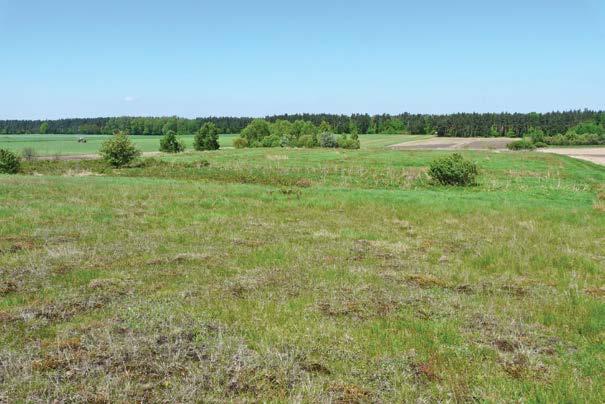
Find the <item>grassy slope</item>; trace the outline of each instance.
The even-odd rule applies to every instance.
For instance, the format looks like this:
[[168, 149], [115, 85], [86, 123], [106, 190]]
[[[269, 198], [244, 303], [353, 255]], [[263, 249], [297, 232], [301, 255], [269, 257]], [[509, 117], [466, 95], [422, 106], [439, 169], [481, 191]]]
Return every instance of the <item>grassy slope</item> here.
[[0, 176], [0, 317], [3, 329], [0, 340], [0, 399], [53, 398], [124, 400], [260, 399], [326, 401], [490, 400], [597, 401], [603, 394], [605, 305], [602, 298], [605, 263], [605, 168], [552, 154], [466, 152], [482, 169], [481, 185], [467, 189], [433, 187], [424, 179], [424, 167], [441, 152], [348, 151], [261, 149], [197, 153], [151, 161], [137, 169], [107, 170], [98, 162], [34, 162], [23, 167], [42, 176]]

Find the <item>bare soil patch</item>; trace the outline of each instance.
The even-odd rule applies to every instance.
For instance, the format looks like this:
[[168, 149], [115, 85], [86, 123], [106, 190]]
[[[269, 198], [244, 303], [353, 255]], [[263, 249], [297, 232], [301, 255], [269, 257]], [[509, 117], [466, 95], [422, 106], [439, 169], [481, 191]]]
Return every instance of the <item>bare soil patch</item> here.
[[569, 156], [575, 158], [579, 159], [593, 162], [598, 164], [605, 165], [605, 147], [558, 147], [554, 148], [549, 148], [539, 149], [540, 152], [551, 153]]
[[502, 150], [506, 149], [507, 144], [519, 139], [502, 137], [496, 138], [479, 138], [475, 137], [471, 138], [443, 137], [436, 137], [434, 138], [426, 139], [402, 143], [390, 146], [395, 149], [406, 150], [455, 150], [459, 149], [476, 150]]

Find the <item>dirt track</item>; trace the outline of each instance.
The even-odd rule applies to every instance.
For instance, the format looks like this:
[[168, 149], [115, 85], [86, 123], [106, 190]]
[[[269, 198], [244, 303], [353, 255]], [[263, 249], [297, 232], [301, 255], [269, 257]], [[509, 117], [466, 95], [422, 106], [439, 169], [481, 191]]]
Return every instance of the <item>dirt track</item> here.
[[433, 138], [413, 141], [397, 144], [390, 147], [395, 149], [406, 150], [455, 150], [459, 149], [478, 150], [501, 150], [506, 149], [507, 144], [519, 139], [499, 137], [501, 138], [467, 138], [445, 137], [435, 137]]

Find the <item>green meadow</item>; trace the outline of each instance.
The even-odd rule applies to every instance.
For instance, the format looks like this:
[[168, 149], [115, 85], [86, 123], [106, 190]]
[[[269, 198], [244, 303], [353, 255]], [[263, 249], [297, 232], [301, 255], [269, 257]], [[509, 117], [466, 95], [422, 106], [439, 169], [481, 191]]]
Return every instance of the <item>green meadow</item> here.
[[[478, 185], [464, 188], [433, 185], [426, 173], [428, 164], [446, 151], [389, 151], [385, 146], [418, 137], [362, 135], [362, 150], [288, 149], [229, 149], [145, 158], [129, 167], [113, 170], [100, 161], [23, 161], [21, 175], [0, 175], [0, 402], [52, 401], [99, 402], [437, 402], [600, 402], [605, 394], [605, 167], [561, 156], [530, 152], [464, 152], [480, 169]], [[18, 151], [31, 146], [41, 155], [95, 153], [104, 137], [88, 137], [87, 144], [77, 144], [76, 137], [3, 136], [0, 145]], [[134, 137], [142, 151], [157, 151], [158, 138]], [[221, 145], [228, 148], [231, 137], [221, 137]]]

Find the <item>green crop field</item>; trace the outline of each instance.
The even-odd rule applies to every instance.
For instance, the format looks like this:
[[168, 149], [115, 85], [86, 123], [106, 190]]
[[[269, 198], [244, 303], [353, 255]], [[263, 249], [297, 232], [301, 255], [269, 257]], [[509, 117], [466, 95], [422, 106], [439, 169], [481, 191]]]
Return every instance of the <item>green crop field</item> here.
[[[97, 153], [101, 145], [109, 136], [103, 135], [0, 135], [0, 149], [7, 149], [20, 154], [26, 148], [33, 149], [38, 156], [53, 156], [87, 154]], [[413, 140], [426, 139], [430, 136], [402, 135], [360, 135], [362, 146], [367, 147], [381, 147]], [[159, 148], [160, 136], [130, 136], [132, 140], [142, 152], [156, 152]], [[219, 139], [221, 147], [228, 148], [233, 146], [233, 139], [238, 135], [221, 135]], [[180, 137], [184, 142], [187, 148], [191, 149], [193, 144], [193, 135]], [[76, 140], [82, 137], [88, 141], [85, 143], [80, 143]]]
[[[112, 169], [99, 160], [22, 162], [22, 174], [0, 176], [0, 402], [50, 401], [103, 402], [449, 402], [600, 402], [605, 394], [605, 167], [561, 156], [539, 153], [462, 152], [479, 165], [478, 185], [464, 188], [431, 184], [426, 173], [429, 162], [447, 152], [387, 150], [384, 146], [414, 137], [362, 135], [362, 150], [288, 149], [231, 149], [146, 158], [128, 168]], [[18, 151], [25, 143], [42, 154], [95, 152], [102, 138], [96, 136], [83, 146], [69, 137], [47, 142], [45, 137], [4, 136], [0, 144]], [[158, 138], [134, 138], [143, 151], [156, 151]]]

